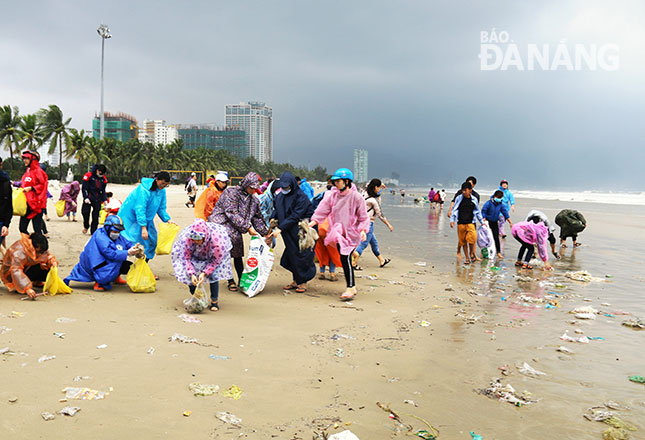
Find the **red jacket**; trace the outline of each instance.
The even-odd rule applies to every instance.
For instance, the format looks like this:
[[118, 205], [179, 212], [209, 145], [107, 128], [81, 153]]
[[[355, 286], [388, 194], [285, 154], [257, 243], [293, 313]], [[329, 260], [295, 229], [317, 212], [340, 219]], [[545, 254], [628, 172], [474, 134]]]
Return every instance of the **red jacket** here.
[[22, 178], [21, 183], [21, 188], [32, 187], [31, 191], [25, 192], [25, 194], [30, 211], [27, 216], [27, 218], [32, 218], [41, 212], [47, 205], [47, 196], [48, 178], [46, 173], [41, 168], [39, 162], [35, 159], [33, 159]]

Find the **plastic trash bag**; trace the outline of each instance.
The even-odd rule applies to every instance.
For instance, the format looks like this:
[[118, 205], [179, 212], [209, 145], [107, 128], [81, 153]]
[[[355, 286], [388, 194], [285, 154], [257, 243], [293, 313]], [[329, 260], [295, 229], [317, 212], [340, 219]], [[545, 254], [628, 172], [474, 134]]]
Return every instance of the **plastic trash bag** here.
[[180, 228], [178, 225], [169, 223], [161, 223], [158, 228], [158, 239], [156, 251], [156, 255], [167, 255], [171, 253], [172, 245], [175, 238]]
[[477, 230], [477, 244], [481, 249], [486, 248], [490, 246], [492, 240], [488, 233], [489, 228], [487, 224], [483, 222]]
[[58, 266], [52, 266], [49, 271], [46, 278], [44, 288], [43, 286], [43, 291], [48, 293], [53, 296], [59, 293], [64, 294], [68, 294], [72, 292], [71, 288], [65, 284], [58, 274]]
[[55, 203], [55, 205], [56, 213], [58, 217], [63, 217], [66, 203], [65, 200], [60, 200]]
[[349, 430], [346, 430], [329, 436], [329, 440], [359, 440], [359, 437], [358, 437], [353, 433]]
[[263, 290], [270, 274], [274, 261], [274, 251], [264, 241], [260, 236], [252, 236], [250, 242], [248, 257], [246, 261], [244, 270], [240, 280], [240, 288], [243, 293], [250, 297], [255, 296]]
[[200, 313], [209, 306], [209, 302], [204, 287], [204, 283], [200, 283], [197, 287], [194, 294], [189, 298], [188, 298], [183, 301], [185, 309], [189, 313]]
[[27, 212], [27, 201], [26, 197], [22, 188], [17, 189], [12, 191], [13, 215], [18, 216], [24, 216]]
[[104, 224], [105, 221], [108, 214], [108, 211], [102, 209], [99, 214], [99, 224]]
[[131, 288], [132, 292], [139, 293], [150, 293], [155, 292], [156, 286], [156, 281], [152, 272], [144, 258], [140, 258], [135, 261], [130, 268], [127, 274], [127, 285]]

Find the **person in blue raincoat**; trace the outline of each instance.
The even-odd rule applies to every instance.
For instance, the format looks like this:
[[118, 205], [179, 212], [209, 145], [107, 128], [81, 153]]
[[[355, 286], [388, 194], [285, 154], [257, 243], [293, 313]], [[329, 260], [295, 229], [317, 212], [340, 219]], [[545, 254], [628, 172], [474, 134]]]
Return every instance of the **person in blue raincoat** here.
[[293, 282], [283, 288], [287, 290], [295, 289], [299, 293], [304, 293], [306, 289], [306, 283], [316, 276], [316, 268], [314, 264], [314, 249], [312, 248], [300, 251], [299, 242], [299, 222], [304, 219], [309, 219], [313, 213], [313, 207], [307, 196], [300, 188], [295, 177], [290, 172], [285, 172], [280, 176], [279, 184], [282, 189], [275, 197], [275, 217], [278, 221], [278, 227], [273, 231], [274, 238], [281, 234], [285, 244], [285, 248], [279, 264], [292, 273]]
[[308, 198], [311, 202], [314, 196], [314, 190], [312, 186], [308, 183], [306, 178], [300, 179], [297, 176], [296, 179], [299, 183], [300, 188]]
[[156, 174], [154, 178], [142, 178], [140, 184], [128, 196], [119, 210], [118, 215], [122, 218], [124, 226], [123, 236], [131, 242], [143, 244], [147, 260], [155, 257], [157, 244], [157, 231], [153, 220], [157, 214], [163, 222], [170, 222], [171, 218], [166, 210], [166, 195], [165, 188], [170, 184], [170, 176], [168, 172], [163, 171]]
[[80, 256], [80, 261], [73, 269], [69, 276], [64, 279], [65, 284], [69, 285], [70, 281], [85, 282], [95, 282], [93, 290], [98, 291], [110, 290], [112, 281], [118, 284], [127, 284], [119, 275], [127, 273], [132, 263], [127, 261], [127, 257], [136, 254], [137, 250], [133, 247], [133, 243], [123, 237], [121, 233], [124, 229], [122, 219], [115, 215], [111, 215], [106, 218], [103, 227], [98, 229], [91, 237]]
[[[514, 212], [515, 208], [515, 200], [513, 195], [509, 188], [509, 184], [507, 180], [501, 180], [499, 190], [503, 192], [503, 197], [502, 202], [505, 206], [508, 212]], [[499, 225], [499, 233], [503, 239], [506, 237], [505, 228], [506, 218], [500, 214], [498, 225]]]

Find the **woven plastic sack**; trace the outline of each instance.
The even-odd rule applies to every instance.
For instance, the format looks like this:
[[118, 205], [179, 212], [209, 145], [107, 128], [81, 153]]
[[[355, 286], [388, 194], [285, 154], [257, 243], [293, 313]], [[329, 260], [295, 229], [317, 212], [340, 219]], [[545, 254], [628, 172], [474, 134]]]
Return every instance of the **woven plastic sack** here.
[[127, 274], [127, 284], [134, 293], [150, 293], [155, 292], [156, 286], [156, 281], [152, 272], [144, 258], [140, 258], [135, 261], [130, 268]]
[[66, 203], [65, 200], [60, 200], [55, 203], [55, 205], [56, 213], [58, 217], [63, 217]]
[[43, 291], [48, 293], [53, 296], [59, 293], [64, 294], [68, 294], [72, 292], [71, 288], [65, 284], [58, 274], [58, 266], [52, 266], [49, 271], [46, 278], [44, 288], [43, 286]]
[[26, 215], [27, 211], [27, 201], [26, 197], [22, 188], [17, 189], [12, 191], [13, 215], [18, 216], [22, 216]]
[[156, 252], [157, 255], [166, 255], [171, 253], [172, 245], [176, 236], [180, 229], [179, 225], [168, 223], [161, 223], [158, 228], [158, 238]]
[[269, 277], [274, 261], [274, 250], [268, 246], [260, 236], [252, 236], [250, 242], [248, 257], [246, 261], [244, 270], [240, 280], [240, 288], [243, 293], [250, 297], [255, 296], [263, 290]]

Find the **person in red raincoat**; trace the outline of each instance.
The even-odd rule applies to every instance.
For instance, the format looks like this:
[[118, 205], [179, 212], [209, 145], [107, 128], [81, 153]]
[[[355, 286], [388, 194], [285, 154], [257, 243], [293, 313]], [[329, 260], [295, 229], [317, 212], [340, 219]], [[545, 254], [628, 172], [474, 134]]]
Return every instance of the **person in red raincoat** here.
[[27, 211], [25, 215], [20, 218], [19, 225], [20, 233], [27, 234], [29, 223], [33, 222], [34, 233], [43, 233], [43, 210], [47, 205], [47, 196], [48, 178], [46, 173], [42, 169], [39, 162], [40, 156], [37, 152], [26, 150], [21, 156], [27, 169], [22, 178], [21, 185], [27, 200]]

